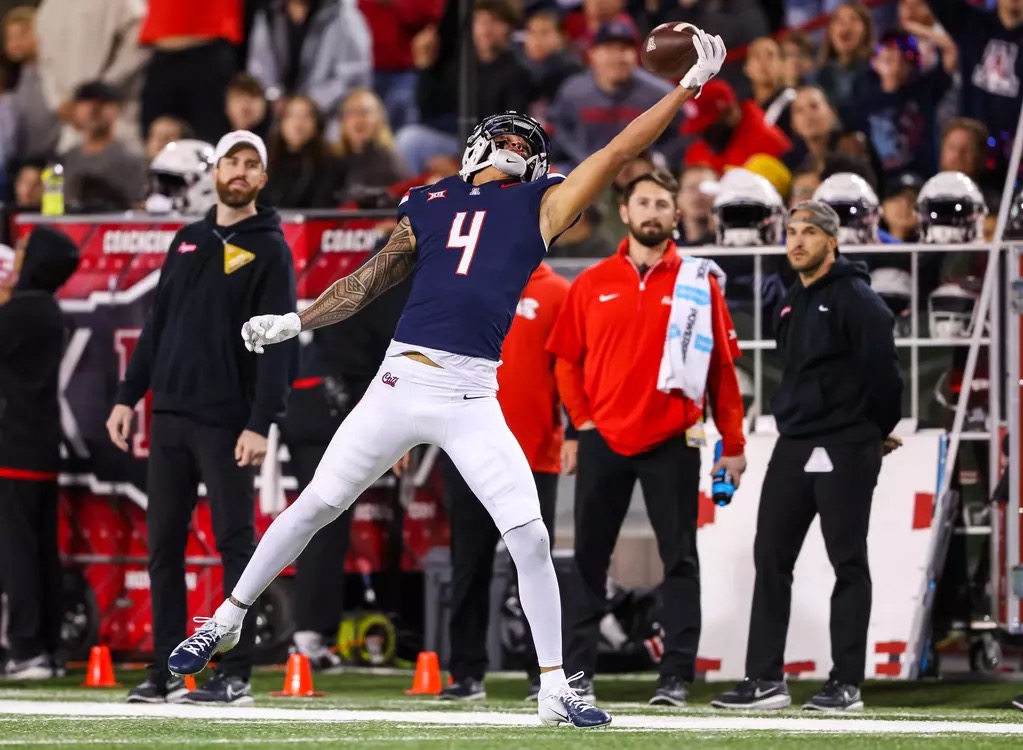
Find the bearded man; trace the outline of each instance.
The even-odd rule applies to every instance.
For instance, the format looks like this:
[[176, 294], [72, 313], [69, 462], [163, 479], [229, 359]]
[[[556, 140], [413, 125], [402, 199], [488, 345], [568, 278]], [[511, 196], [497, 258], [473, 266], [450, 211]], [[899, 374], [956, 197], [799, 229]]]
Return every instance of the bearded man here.
[[[594, 700], [593, 676], [596, 671], [600, 622], [606, 611], [606, 577], [612, 553], [638, 479], [664, 567], [662, 623], [664, 652], [651, 705], [684, 706], [687, 698], [687, 683], [693, 682], [701, 625], [699, 568], [696, 542], [704, 399], [706, 392], [723, 442], [722, 456], [713, 469], [725, 468], [737, 485], [745, 468], [742, 401], [733, 360], [741, 354], [714, 265], [691, 257], [684, 264], [671, 237], [679, 219], [677, 182], [667, 173], [655, 171], [636, 176], [625, 188], [619, 215], [629, 231], [615, 255], [583, 271], [573, 282], [547, 346], [557, 358], [555, 371], [559, 394], [578, 435], [578, 444], [566, 440], [565, 464], [578, 466], [575, 491], [574, 582], [565, 588], [566, 670], [586, 673], [574, 686], [584, 700]], [[680, 388], [662, 378], [664, 360], [675, 347], [680, 348]]]
[[179, 230], [169, 247], [152, 306], [117, 393], [116, 403], [106, 423], [111, 441], [122, 450], [141, 458], [142, 428], [133, 434], [132, 423], [137, 403], [151, 390], [152, 423], [149, 442], [147, 523], [154, 645], [153, 661], [147, 679], [128, 693], [128, 702], [179, 702], [234, 705], [253, 702], [249, 683], [253, 662], [254, 622], [246, 629], [239, 646], [223, 657], [215, 674], [195, 691], [188, 692], [182, 679], [169, 674], [167, 656], [186, 635], [185, 548], [200, 480], [206, 484], [217, 548], [222, 560], [225, 597], [234, 588], [255, 547], [253, 470], [266, 455], [269, 426], [281, 421], [298, 357], [297, 338], [259, 358], [249, 356], [237, 334], [245, 321], [260, 312], [291, 312], [297, 307], [294, 263], [276, 211], [255, 204], [266, 182], [267, 151], [263, 139], [245, 130], [226, 134], [215, 148], [213, 173], [218, 199], [204, 218]]

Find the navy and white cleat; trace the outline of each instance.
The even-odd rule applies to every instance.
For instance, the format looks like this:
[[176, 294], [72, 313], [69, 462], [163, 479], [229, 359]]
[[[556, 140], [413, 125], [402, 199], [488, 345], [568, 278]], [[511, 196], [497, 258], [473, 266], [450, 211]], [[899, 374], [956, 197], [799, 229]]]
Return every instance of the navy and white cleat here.
[[231, 650], [239, 642], [241, 627], [231, 629], [211, 618], [195, 617], [194, 622], [202, 624], [194, 634], [187, 638], [172, 651], [168, 659], [168, 669], [175, 676], [195, 675], [203, 670], [214, 655]]
[[576, 728], [585, 729], [604, 727], [611, 723], [611, 715], [582, 699], [569, 683], [582, 677], [584, 673], [580, 672], [568, 680], [553, 692], [545, 696], [541, 693], [538, 703], [538, 714], [541, 721], [545, 726], [556, 726], [566, 723]]

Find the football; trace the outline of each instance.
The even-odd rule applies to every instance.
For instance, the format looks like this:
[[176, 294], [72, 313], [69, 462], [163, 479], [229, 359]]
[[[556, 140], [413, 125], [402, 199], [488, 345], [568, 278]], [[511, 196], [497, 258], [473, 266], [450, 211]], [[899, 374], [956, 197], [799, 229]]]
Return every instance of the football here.
[[681, 22], [670, 22], [658, 26], [651, 31], [644, 41], [641, 50], [641, 63], [648, 71], [662, 78], [679, 81], [697, 60], [698, 56], [693, 40], [693, 31], [691, 25]]

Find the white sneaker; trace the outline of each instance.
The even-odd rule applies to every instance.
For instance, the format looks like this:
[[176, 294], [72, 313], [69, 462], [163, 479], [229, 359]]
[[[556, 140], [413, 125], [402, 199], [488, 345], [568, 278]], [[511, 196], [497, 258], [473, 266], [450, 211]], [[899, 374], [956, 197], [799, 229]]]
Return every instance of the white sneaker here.
[[18, 661], [10, 660], [6, 667], [4, 676], [11, 680], [37, 680], [50, 679], [56, 676], [51, 658], [48, 654], [41, 654], [30, 659]]
[[343, 673], [343, 660], [329, 648], [324, 637], [318, 633], [310, 631], [298, 631], [293, 635], [294, 651], [303, 654], [308, 658], [311, 668], [315, 671], [331, 674]]
[[205, 668], [214, 654], [228, 651], [236, 645], [240, 639], [241, 627], [232, 628], [211, 618], [196, 617], [192, 619], [201, 625], [192, 636], [188, 637], [173, 650], [168, 659], [168, 668], [172, 675], [180, 676], [197, 674]]
[[538, 703], [538, 715], [544, 726], [557, 726], [561, 724], [569, 724], [577, 728], [597, 728], [611, 724], [611, 716], [606, 712], [583, 700], [571, 686], [570, 682], [582, 678], [584, 673], [579, 672], [546, 695], [541, 691]]

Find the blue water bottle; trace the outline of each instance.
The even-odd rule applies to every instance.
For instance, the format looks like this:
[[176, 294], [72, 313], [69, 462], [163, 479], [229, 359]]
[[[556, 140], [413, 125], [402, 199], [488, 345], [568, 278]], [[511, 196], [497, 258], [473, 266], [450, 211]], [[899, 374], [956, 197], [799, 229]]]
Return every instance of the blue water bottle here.
[[[712, 476], [712, 495], [714, 503], [721, 507], [729, 505], [731, 501], [735, 490], [735, 486], [732, 477], [722, 468]], [[715, 445], [714, 458], [715, 464], [721, 458], [723, 450], [722, 440], [719, 439]]]

